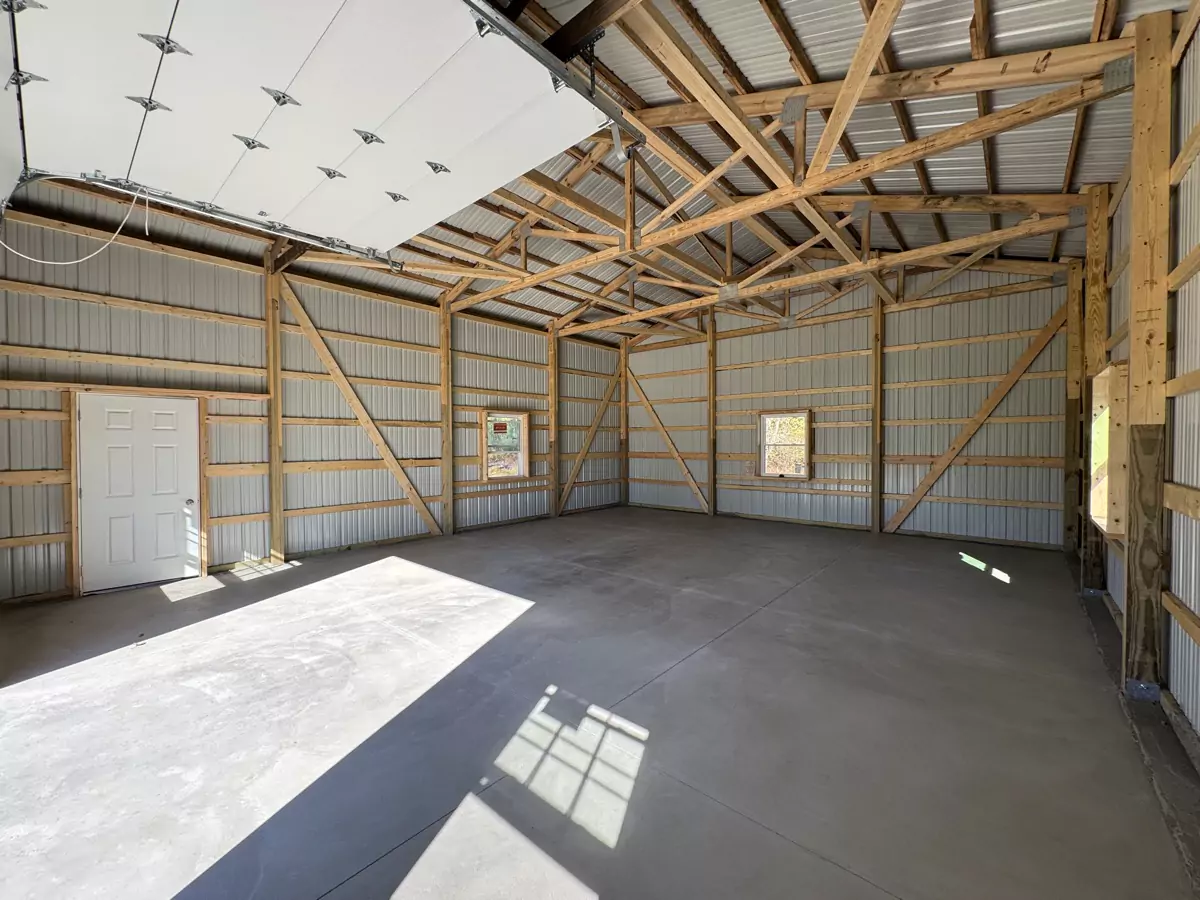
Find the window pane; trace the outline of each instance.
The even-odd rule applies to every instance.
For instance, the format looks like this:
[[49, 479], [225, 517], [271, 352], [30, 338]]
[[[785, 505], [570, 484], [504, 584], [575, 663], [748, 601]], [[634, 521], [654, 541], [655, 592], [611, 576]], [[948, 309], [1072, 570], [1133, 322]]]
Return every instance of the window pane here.
[[763, 444], [802, 444], [806, 442], [807, 422], [807, 415], [789, 415], [785, 416], [763, 416]]
[[807, 475], [806, 457], [806, 448], [802, 446], [788, 445], [767, 445], [764, 451], [764, 475]]
[[515, 477], [523, 474], [521, 455], [523, 418], [519, 416], [489, 414], [487, 418], [487, 474], [488, 478], [505, 477]]

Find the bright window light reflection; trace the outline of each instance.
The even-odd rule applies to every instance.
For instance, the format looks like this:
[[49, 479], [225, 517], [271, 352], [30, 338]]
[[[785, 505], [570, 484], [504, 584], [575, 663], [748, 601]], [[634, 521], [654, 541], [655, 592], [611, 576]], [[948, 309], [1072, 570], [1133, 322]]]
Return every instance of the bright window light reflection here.
[[987, 564], [965, 553], [960, 552], [960, 557], [962, 561], [982, 571], [987, 571]]
[[287, 570], [302, 565], [301, 561], [297, 560], [275, 563], [262, 559], [246, 560], [239, 564], [229, 573], [242, 581], [250, 581], [266, 575]]
[[975, 558], [964, 552], [960, 552], [959, 555], [961, 561], [983, 572], [989, 572], [995, 578], [1005, 583], [1011, 583], [1011, 577], [1006, 573], [993, 567], [989, 569], [989, 565], [985, 562]]
[[648, 730], [551, 685], [495, 761], [496, 766], [610, 848], [615, 848], [648, 738]]
[[208, 577], [186, 579], [161, 585], [160, 590], [162, 594], [169, 602], [173, 603], [222, 589], [225, 585], [215, 577], [207, 576]]

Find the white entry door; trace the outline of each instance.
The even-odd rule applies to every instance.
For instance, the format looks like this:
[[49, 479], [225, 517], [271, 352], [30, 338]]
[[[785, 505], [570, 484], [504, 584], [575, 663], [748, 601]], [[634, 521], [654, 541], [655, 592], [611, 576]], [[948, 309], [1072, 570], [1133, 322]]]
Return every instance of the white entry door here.
[[167, 398], [79, 393], [78, 449], [82, 588], [85, 592], [199, 575], [199, 432], [197, 400], [189, 398]]

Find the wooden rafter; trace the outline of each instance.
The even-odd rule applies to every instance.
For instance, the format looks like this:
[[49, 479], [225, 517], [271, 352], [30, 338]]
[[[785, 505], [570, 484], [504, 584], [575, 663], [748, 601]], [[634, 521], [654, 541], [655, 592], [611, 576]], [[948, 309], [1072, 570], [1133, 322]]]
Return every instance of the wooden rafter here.
[[[1107, 86], [1097, 79], [1040, 96], [959, 126], [955, 126], [916, 141], [883, 151], [869, 158], [807, 178], [799, 185], [793, 185], [789, 177], [786, 187], [724, 206], [675, 226], [665, 227], [641, 236], [641, 250], [676, 242], [687, 236], [812, 196], [860, 179], [863, 174], [875, 174], [1024, 125], [1086, 105], [1127, 90], [1127, 86]], [[510, 286], [514, 289], [534, 285], [620, 258], [624, 253], [618, 248], [601, 251], [531, 276]], [[455, 304], [456, 311], [503, 293], [499, 291], [485, 291]], [[821, 282], [833, 277], [822, 272]]]
[[[701, 43], [713, 56], [737, 96], [754, 93], [754, 87], [695, 7], [687, 0], [671, 0], [672, 4], [699, 39]], [[745, 155], [735, 152], [740, 146], [733, 135], [723, 130], [720, 135], [723, 142], [730, 148], [732, 165], [743, 161], [766, 187], [776, 186], [760, 165], [746, 159]], [[773, 126], [771, 136], [778, 145], [785, 158], [791, 159], [796, 151], [787, 137], [777, 126]], [[760, 117], [757, 122], [764, 128], [771, 125], [771, 117]], [[808, 223], [800, 216], [800, 221], [808, 228]]]
[[[790, 63], [801, 84], [807, 86], [815, 85], [820, 81], [815, 68], [808, 57], [778, 0], [760, 0], [760, 5], [780, 39], [787, 49]], [[901, 250], [908, 249], [902, 233], [891, 214], [884, 213], [881, 217]], [[859, 156], [851, 140], [843, 133], [837, 143], [848, 162], [858, 161]], [[838, 89], [827, 106], [809, 102], [806, 109], [818, 109], [827, 123], [842, 82], [838, 82]], [[874, 195], [879, 192], [870, 177], [862, 179], [863, 186], [867, 193]], [[775, 115], [782, 110], [782, 99], [778, 110], [772, 110]]]
[[861, 39], [852, 58], [848, 71], [816, 148], [808, 164], [809, 175], [819, 175], [827, 169], [835, 147], [840, 140], [883, 48], [890, 36], [891, 30], [902, 7], [904, 0], [879, 0], [871, 14]]
[[[1077, 45], [910, 70], [869, 77], [859, 101], [860, 105], [956, 95], [1015, 87], [1059, 85], [1101, 75], [1106, 64], [1129, 57], [1133, 51], [1133, 38], [1124, 37], [1100, 43]], [[798, 86], [766, 90], [735, 98], [733, 103], [747, 116], [778, 116], [789, 97], [804, 96], [810, 110], [831, 109], [841, 88], [841, 80], [822, 82], [813, 73], [811, 84], [802, 77]], [[647, 127], [664, 128], [713, 122], [713, 115], [697, 102], [668, 104], [640, 110], [639, 120]]]
[[[917, 136], [907, 106], [903, 101], [895, 100], [890, 104], [903, 140], [907, 142], [916, 140]], [[900, 69], [889, 39], [882, 47], [877, 66], [879, 74], [890, 74]], [[935, 193], [924, 161], [917, 161], [913, 166], [920, 188], [927, 196]], [[934, 227], [940, 241], [946, 242], [950, 239], [943, 217], [938, 211], [933, 214]], [[859, 0], [864, 13], [869, 19], [875, 9], [875, 0]]]
[[[766, 173], [776, 188], [793, 187], [792, 173], [785, 168], [757, 131], [733, 104], [713, 74], [707, 70], [662, 14], [652, 6], [644, 6], [633, 11], [627, 17], [628, 25], [636, 28], [654, 52], [664, 60], [702, 104], [709, 108], [718, 122]], [[858, 253], [830, 224], [823, 215], [801, 196], [791, 201], [805, 218], [848, 260], [857, 260]], [[875, 279], [868, 278], [887, 303], [893, 300], [885, 287]], [[810, 168], [809, 178], [815, 177]]]
[[785, 278], [740, 289], [730, 296], [714, 294], [660, 307], [656, 310], [647, 310], [564, 329], [563, 335], [576, 334], [644, 320], [652, 316], [701, 309], [729, 299], [746, 299], [780, 292], [814, 283], [818, 278], [859, 276], [866, 272], [878, 272], [893, 268], [920, 263], [928, 258], [974, 250], [982, 246], [994, 245], [1064, 229], [1073, 225], [1069, 216], [1036, 220], [1009, 228], [899, 253], [879, 256], [868, 261], [858, 261], [819, 272]]
[[[663, 137], [639, 123], [633, 112], [647, 108], [646, 101], [598, 59], [595, 64], [596, 76], [630, 107], [625, 117], [646, 136], [648, 147], [666, 164], [692, 182], [702, 178], [706, 169], [710, 167], [701, 155], [676, 132], [668, 127], [663, 128]], [[789, 242], [779, 227], [765, 215], [745, 220], [744, 226], [776, 252], [785, 252]], [[548, 34], [559, 28], [559, 23], [536, 2], [529, 0], [524, 9], [525, 16], [539, 29]], [[732, 185], [722, 178], [705, 193], [719, 206], [726, 207], [736, 203], [732, 196], [736, 194]], [[696, 232], [696, 237], [711, 255], [710, 240], [701, 230]], [[675, 215], [682, 220], [688, 219], [681, 210]], [[633, 39], [629, 30], [622, 28], [622, 32]], [[830, 286], [826, 289], [833, 293], [834, 288]], [[713, 254], [714, 263], [718, 258]]]
[[[1076, 111], [1076, 116], [1062, 183], [1062, 192], [1067, 193], [1071, 191], [1081, 151], [1084, 133], [1090, 111], [1087, 106]], [[1109, 40], [1113, 33], [1121, 4], [1121, 0], [1096, 0], [1092, 26], [1089, 40], [1094, 43]], [[1057, 258], [1060, 245], [1061, 234], [1055, 234], [1052, 240], [1048, 257], [1051, 261]]]
[[947, 449], [933, 462], [917, 487], [907, 498], [888, 521], [883, 530], [887, 533], [895, 532], [932, 488], [985, 422], [1066, 322], [1067, 308], [1064, 303], [1055, 313], [996, 387], [992, 391], [972, 418], [964, 424]]

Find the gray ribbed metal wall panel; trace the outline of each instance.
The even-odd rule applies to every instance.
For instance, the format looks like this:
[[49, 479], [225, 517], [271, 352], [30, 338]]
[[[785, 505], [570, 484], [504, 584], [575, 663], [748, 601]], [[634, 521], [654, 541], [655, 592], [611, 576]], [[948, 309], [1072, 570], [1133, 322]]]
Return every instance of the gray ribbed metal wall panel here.
[[1106, 565], [1105, 563], [1107, 589], [1118, 608], [1124, 611], [1125, 607], [1125, 572], [1123, 548], [1120, 544], [1106, 543]]
[[[455, 482], [468, 482], [455, 489], [455, 519], [457, 528], [471, 528], [548, 514], [550, 489], [545, 480], [549, 472], [548, 406], [547, 339], [544, 335], [470, 319], [453, 320], [453, 348], [456, 353], [480, 354], [515, 363], [458, 356], [454, 359], [455, 446]], [[480, 414], [486, 409], [530, 412], [529, 479], [483, 484], [470, 484], [482, 480]]]
[[[22, 346], [265, 368], [264, 330], [260, 327], [236, 325], [12, 291], [0, 292], [0, 342]], [[100, 255], [77, 266], [43, 266], [6, 253], [0, 256], [0, 274], [9, 279], [262, 320], [263, 288], [260, 276], [230, 268], [114, 245]], [[5, 377], [165, 387], [185, 387], [264, 392], [266, 378], [182, 370], [4, 357], [0, 369]], [[62, 590], [66, 584], [64, 544], [0, 550], [0, 599]], [[0, 537], [55, 532], [62, 530], [63, 486], [0, 488]], [[3, 422], [5, 458], [0, 468], [57, 468], [62, 466], [60, 422]], [[31, 256], [64, 261], [83, 257], [100, 246], [100, 241], [7, 221], [4, 239], [16, 249]], [[223, 423], [210, 425], [212, 463], [265, 461], [265, 437], [262, 425]], [[212, 517], [266, 511], [265, 477], [238, 478], [209, 480]], [[213, 527], [209, 546], [212, 565], [265, 555], [265, 526], [261, 522]], [[59, 409], [59, 391], [25, 392], [0, 392], [0, 407]], [[212, 401], [211, 414], [264, 416], [264, 402]]]
[[[1200, 394], [1195, 392], [1176, 397], [1171, 403], [1171, 448], [1167, 481], [1200, 489]], [[1200, 523], [1183, 514], [1167, 511], [1171, 552], [1169, 588], [1190, 609], [1200, 613]], [[1200, 648], [1175, 620], [1170, 621], [1168, 685], [1193, 726], [1200, 724]], [[1200, 279], [1193, 277], [1175, 294], [1174, 375], [1180, 376], [1200, 369]], [[1193, 165], [1177, 189], [1175, 209], [1175, 265], [1200, 243], [1200, 166]], [[1200, 51], [1193, 40], [1176, 75], [1178, 126], [1176, 144], [1200, 121]]]
[[[885, 332], [884, 453], [888, 456], [939, 456], [1028, 346], [1034, 332], [1040, 330], [1067, 298], [1064, 286], [886, 315]], [[899, 530], [1049, 545], [1062, 543], [1062, 468], [954, 465], [950, 467], [908, 517]], [[961, 456], [1062, 457], [1065, 381], [1061, 377], [1021, 379], [994, 412], [995, 417], [1034, 416], [1056, 418], [1043, 422], [986, 422], [966, 445]], [[935, 294], [949, 294], [1027, 281], [1029, 277], [972, 270], [958, 275], [935, 290]], [[884, 495], [910, 494], [928, 470], [928, 464], [885, 463]], [[1066, 335], [1060, 332], [1029, 368], [1030, 373], [1060, 372], [1066, 368]], [[886, 350], [898, 345], [991, 337], [996, 339], [938, 347]], [[990, 381], [899, 387], [895, 384], [982, 376], [995, 376]], [[907, 294], [914, 297], [938, 272], [908, 278]], [[904, 501], [896, 495], [884, 501], [884, 520], [897, 511]], [[905, 419], [953, 419], [946, 423], [903, 425]], [[1017, 507], [1022, 503], [1054, 508]]]
[[[564, 339], [559, 346], [560, 368], [591, 372], [596, 376], [560, 373], [559, 388], [561, 402], [559, 411], [561, 464], [560, 477], [564, 486], [603, 398], [620, 361], [618, 351]], [[618, 387], [613, 388], [611, 401], [603, 416], [577, 477], [576, 483], [563, 508], [568, 511], [611, 505], [620, 501], [620, 400]], [[570, 397], [585, 398], [598, 402], [581, 402]]]
[[[629, 353], [630, 368], [701, 490], [707, 496], [707, 460], [706, 433], [703, 429], [707, 423], [707, 345], [701, 342], [665, 349]], [[631, 504], [700, 511], [702, 507], [664, 441], [631, 383], [629, 390], [629, 500]], [[691, 459], [687, 456], [701, 454], [703, 458]], [[686, 372], [691, 374], [665, 375], [672, 372]], [[663, 456], [647, 457], [639, 454], [659, 454]]]
[[[355, 385], [355, 390], [372, 417], [378, 420], [431, 422], [430, 426], [379, 427], [397, 459], [423, 461], [404, 470], [436, 519], [440, 515], [441, 473], [439, 358], [435, 353], [346, 340], [327, 339], [329, 349], [348, 378], [360, 377], [429, 385], [429, 388]], [[297, 515], [295, 511], [348, 504], [401, 499], [402, 492], [395, 478], [384, 469], [286, 472], [284, 482], [285, 533], [286, 552], [298, 554], [344, 546], [384, 541], [427, 533], [429, 529], [411, 505]], [[439, 313], [296, 282], [292, 286], [317, 329], [436, 347], [440, 324]], [[288, 372], [326, 373], [325, 367], [304, 334], [281, 333], [281, 366], [283, 370], [283, 411], [285, 417], [351, 419], [353, 414], [334, 383], [286, 377]], [[378, 460], [378, 454], [364, 429], [356, 425], [284, 425], [283, 456], [285, 463]], [[281, 321], [295, 323], [289, 307], [282, 304]]]
[[[718, 512], [791, 520], [858, 526], [869, 526], [870, 381], [871, 293], [863, 287], [820, 309], [820, 315], [861, 311], [865, 315], [839, 322], [721, 338], [717, 343], [717, 440]], [[763, 480], [758, 473], [758, 411], [812, 409], [813, 413], [812, 481]], [[719, 316], [720, 332], [746, 330], [746, 319]], [[793, 310], [802, 310], [821, 301], [823, 293], [792, 297]], [[837, 462], [821, 460], [832, 456], [857, 458]]]

